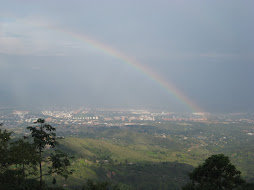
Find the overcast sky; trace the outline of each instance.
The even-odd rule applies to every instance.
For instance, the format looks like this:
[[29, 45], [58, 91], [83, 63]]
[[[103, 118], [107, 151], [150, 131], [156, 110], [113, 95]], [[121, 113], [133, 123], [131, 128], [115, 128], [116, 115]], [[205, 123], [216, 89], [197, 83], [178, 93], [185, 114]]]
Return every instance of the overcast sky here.
[[166, 108], [172, 111], [189, 111], [185, 104], [159, 85], [147, 75], [106, 52], [83, 41], [70, 33], [88, 37], [116, 50], [129, 57], [138, 60], [145, 67], [149, 68], [172, 84], [189, 99], [205, 111], [224, 112], [245, 112], [254, 111], [254, 10], [254, 1], [225, 0], [197, 1], [181, 0], [177, 1], [163, 0], [102, 0], [98, 1], [78, 0], [43, 0], [39, 1], [25, 0], [0, 0], [0, 106], [10, 105], [15, 106], [68, 106], [127, 107], [143, 107]]

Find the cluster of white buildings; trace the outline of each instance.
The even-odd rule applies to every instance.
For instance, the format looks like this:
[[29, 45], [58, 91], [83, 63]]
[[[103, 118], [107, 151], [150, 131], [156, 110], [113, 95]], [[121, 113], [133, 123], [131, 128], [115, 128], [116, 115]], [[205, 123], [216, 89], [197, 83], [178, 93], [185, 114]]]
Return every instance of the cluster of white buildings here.
[[48, 111], [42, 111], [42, 113], [43, 115], [57, 118], [72, 118], [73, 116], [73, 111], [69, 112], [61, 111], [50, 111], [46, 110]]

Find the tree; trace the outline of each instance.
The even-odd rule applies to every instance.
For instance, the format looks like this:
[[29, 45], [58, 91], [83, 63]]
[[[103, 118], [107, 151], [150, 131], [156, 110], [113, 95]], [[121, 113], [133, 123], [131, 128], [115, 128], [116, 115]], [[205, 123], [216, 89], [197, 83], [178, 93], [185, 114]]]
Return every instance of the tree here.
[[[0, 172], [4, 171], [10, 164], [9, 161], [8, 152], [9, 154], [10, 139], [11, 139], [10, 137], [12, 133], [7, 131], [8, 130], [4, 130], [0, 129]], [[4, 124], [0, 123], [0, 127], [1, 126]]]
[[50, 147], [55, 147], [56, 143], [55, 138], [56, 134], [51, 131], [55, 131], [55, 128], [48, 124], [46, 124], [44, 119], [39, 119], [34, 123], [38, 123], [40, 125], [38, 126], [31, 126], [27, 127], [31, 132], [31, 134], [33, 138], [33, 143], [35, 147], [38, 151], [39, 157], [38, 161], [39, 165], [40, 175], [40, 187], [42, 184], [42, 179], [43, 175], [42, 170], [43, 154], [45, 147], [46, 146], [48, 145]]
[[187, 185], [183, 187], [183, 190], [231, 190], [236, 189], [244, 184], [245, 184], [245, 182], [241, 177], [241, 172], [237, 170], [235, 166], [234, 165], [230, 163], [230, 161], [228, 157], [222, 154], [217, 154], [219, 155], [213, 155], [205, 160], [205, 162], [201, 165], [194, 169], [195, 170], [191, 173], [189, 175], [191, 182], [187, 184]]
[[[69, 174], [72, 174], [73, 170], [69, 171], [68, 168], [71, 165], [69, 159], [68, 155], [64, 153], [59, 150], [56, 150], [48, 156], [43, 153], [46, 151], [46, 147], [51, 148], [55, 148], [55, 147], [58, 143], [56, 140], [56, 135], [54, 132], [56, 129], [50, 125], [46, 123], [44, 119], [39, 119], [34, 123], [39, 125], [26, 127], [31, 131], [31, 135], [33, 139], [33, 144], [37, 152], [38, 158], [39, 169], [40, 173], [39, 172], [40, 184], [40, 189], [42, 189], [43, 181], [43, 176], [48, 175], [55, 174], [53, 173], [58, 174], [62, 176], [66, 179], [67, 179]], [[42, 163], [44, 162], [48, 162], [48, 160], [51, 164], [51, 166], [50, 166], [48, 171], [43, 173]], [[57, 179], [53, 179], [55, 185]]]
[[[47, 148], [54, 148], [57, 144], [55, 136], [57, 135], [53, 132], [56, 129], [45, 123], [43, 119], [38, 119], [36, 123], [40, 125], [33, 126], [27, 127], [31, 132], [32, 139], [28, 137], [24, 137], [24, 139], [12, 139], [11, 136], [12, 132], [9, 132], [0, 128], [0, 189], [17, 190], [26, 190], [41, 189], [39, 190], [62, 189], [57, 187], [51, 188], [46, 185], [43, 180], [44, 175], [58, 174], [62, 176], [66, 179], [72, 172], [68, 170], [68, 166], [70, 166], [70, 161], [68, 155], [58, 150], [49, 150], [49, 153], [46, 152]], [[37, 178], [32, 177], [38, 175], [38, 167], [39, 169], [39, 182]], [[53, 184], [56, 184], [56, 180], [54, 177]], [[1, 127], [4, 124], [0, 124]], [[42, 166], [44, 162], [44, 168]]]
[[[11, 136], [12, 132], [5, 130], [0, 129], [0, 189], [16, 190], [17, 189], [34, 189], [36, 180], [28, 179], [25, 178], [36, 170], [33, 164], [35, 164], [35, 157], [33, 157], [35, 153], [34, 147], [30, 144], [21, 139], [15, 141], [11, 140]], [[29, 188], [29, 185], [33, 187], [34, 188]], [[1, 127], [4, 124], [0, 124]]]
[[9, 159], [13, 165], [15, 165], [17, 170], [18, 169], [21, 170], [24, 177], [26, 177], [30, 175], [36, 175], [37, 167], [36, 169], [37, 162], [39, 158], [38, 156], [34, 145], [23, 139], [19, 139], [15, 141], [10, 143], [9, 154]]
[[[8, 187], [9, 185], [9, 183], [13, 177], [13, 173], [11, 173], [9, 172], [9, 168], [11, 164], [9, 158], [9, 154], [10, 140], [11, 132], [9, 132], [6, 130], [4, 130], [0, 129], [0, 186], [3, 187]], [[4, 125], [1, 122], [0, 126]]]

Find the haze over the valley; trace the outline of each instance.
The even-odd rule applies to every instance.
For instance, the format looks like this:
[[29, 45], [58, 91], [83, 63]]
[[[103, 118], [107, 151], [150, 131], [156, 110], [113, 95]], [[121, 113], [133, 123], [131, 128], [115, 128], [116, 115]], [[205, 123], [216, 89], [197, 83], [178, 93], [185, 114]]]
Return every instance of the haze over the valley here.
[[[204, 111], [211, 112], [254, 112], [254, 34], [253, 13], [254, 1], [223, 1], [144, 1], [119, 1], [115, 0], [99, 1], [38, 1], [8, 1], [0, 0], [0, 107], [9, 106], [25, 106], [29, 107], [44, 106], [66, 106], [133, 107], [166, 108], [172, 111], [190, 111], [182, 98], [171, 89], [166, 89], [157, 78], [127, 62], [124, 57], [134, 60], [142, 64], [142, 68], [152, 71], [166, 83], [172, 83], [179, 92]], [[120, 52], [122, 56], [117, 56], [114, 52]]]

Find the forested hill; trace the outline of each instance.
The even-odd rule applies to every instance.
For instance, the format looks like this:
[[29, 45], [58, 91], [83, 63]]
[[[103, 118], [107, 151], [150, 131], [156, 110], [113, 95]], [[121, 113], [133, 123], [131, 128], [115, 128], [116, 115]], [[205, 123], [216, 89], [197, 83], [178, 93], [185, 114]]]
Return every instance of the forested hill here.
[[157, 189], [165, 189], [169, 186], [176, 189], [181, 189], [181, 186], [188, 181], [188, 173], [199, 164], [212, 154], [221, 153], [228, 155], [237, 168], [242, 172], [245, 179], [251, 183], [253, 180], [253, 158], [254, 152], [252, 140], [252, 136], [248, 136], [244, 131], [248, 130], [253, 126], [245, 125], [240, 128], [236, 125], [222, 124], [215, 124], [213, 125], [201, 123], [185, 122], [170, 122], [154, 125], [141, 125], [121, 127], [80, 127], [75, 135], [71, 134], [66, 138], [61, 140], [61, 149], [75, 156], [74, 168], [77, 169], [73, 176], [79, 183], [88, 178], [108, 180], [130, 187], [134, 188], [139, 185], [145, 185], [149, 189], [153, 184], [157, 184]]
[[[42, 173], [43, 181], [49, 187], [59, 186], [69, 190], [74, 189], [82, 189], [89, 179], [95, 182], [108, 182], [111, 184], [116, 185], [121, 189], [156, 189], [160, 190], [173, 189], [179, 190], [190, 181], [188, 174], [193, 171], [195, 167], [202, 163], [209, 157], [216, 154], [225, 154], [242, 174], [243, 178], [248, 182], [254, 182], [254, 140], [252, 135], [253, 125], [246, 123], [219, 123], [179, 122], [166, 122], [154, 124], [121, 126], [108, 127], [104, 126], [88, 126], [84, 125], [74, 126], [67, 126], [57, 125], [54, 127], [48, 125], [42, 120], [38, 120], [40, 125], [45, 128], [20, 126], [12, 131], [25, 132], [16, 134], [1, 129], [0, 133], [1, 143], [1, 154], [0, 158], [2, 171], [1, 175], [10, 181], [7, 185], [21, 182], [30, 183], [32, 178], [34, 183], [38, 185], [40, 165], [42, 164]], [[17, 180], [10, 180], [9, 171], [11, 175], [18, 176]], [[29, 129], [31, 134], [23, 135]], [[40, 149], [42, 150], [41, 154], [43, 159], [40, 158]], [[6, 182], [0, 180], [0, 185]], [[54, 142], [58, 140], [58, 145]], [[28, 154], [23, 154], [26, 150]]]

